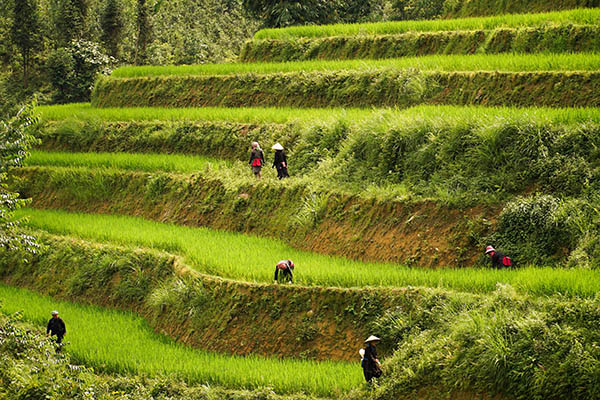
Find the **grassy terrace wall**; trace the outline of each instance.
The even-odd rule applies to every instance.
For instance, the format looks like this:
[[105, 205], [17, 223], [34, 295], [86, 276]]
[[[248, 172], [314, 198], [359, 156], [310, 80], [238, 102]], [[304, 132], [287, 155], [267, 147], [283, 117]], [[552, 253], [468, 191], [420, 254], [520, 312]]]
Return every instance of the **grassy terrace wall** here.
[[[434, 202], [382, 201], [329, 193], [318, 195], [302, 184], [292, 186], [247, 184], [232, 188], [208, 174], [181, 176], [158, 173], [143, 173], [97, 169], [29, 167], [22, 171], [18, 189], [24, 196], [33, 198], [33, 206], [40, 208], [58, 208], [73, 211], [115, 213], [192, 226], [201, 226], [282, 238], [298, 248], [359, 259], [414, 263], [420, 265], [468, 265], [474, 263], [480, 252], [480, 245], [472, 238], [488, 233], [489, 227], [481, 223], [482, 216], [493, 218], [498, 212], [497, 208], [481, 206], [464, 210]], [[306, 214], [306, 221], [300, 223], [296, 216]]]
[[250, 143], [255, 140], [262, 144], [279, 142], [288, 148], [296, 143], [300, 135], [300, 128], [291, 124], [255, 124], [220, 121], [202, 121], [196, 122], [160, 121], [100, 122], [96, 120], [67, 120], [44, 123], [39, 129], [38, 135], [42, 140], [41, 148], [56, 151], [85, 152], [116, 152], [202, 155], [230, 160], [246, 160]]
[[334, 107], [382, 107], [389, 106], [406, 107], [419, 104], [430, 104], [526, 106], [600, 107], [600, 72], [426, 72], [385, 70], [372, 72], [355, 71], [278, 73], [265, 75], [250, 74], [226, 76], [175, 76], [144, 78], [100, 79], [96, 84], [92, 97], [92, 105], [101, 107], [161, 106], [168, 107], [190, 107], [215, 106], [230, 107], [253, 106]]
[[441, 16], [447, 18], [467, 17], [476, 16], [523, 13], [536, 13], [557, 10], [565, 10], [586, 7], [600, 7], [600, 0], [560, 0], [556, 1], [534, 0], [509, 0], [505, 1], [491, 0], [444, 0]]
[[243, 62], [279, 62], [318, 59], [370, 59], [393, 58], [434, 54], [474, 54], [555, 52], [592, 52], [600, 50], [600, 26], [561, 25], [526, 28], [500, 28], [493, 30], [482, 30], [427, 32], [411, 32], [395, 35], [363, 36], [339, 36], [319, 38], [296, 38], [287, 40], [259, 39], [248, 41], [243, 48], [239, 59]]

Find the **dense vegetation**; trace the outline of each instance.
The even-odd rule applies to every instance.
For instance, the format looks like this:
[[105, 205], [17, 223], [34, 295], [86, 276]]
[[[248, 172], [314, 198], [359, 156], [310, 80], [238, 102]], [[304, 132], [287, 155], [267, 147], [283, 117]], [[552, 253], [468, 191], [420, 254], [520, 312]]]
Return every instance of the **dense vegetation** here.
[[8, 115], [35, 93], [42, 101], [65, 102], [89, 100], [90, 90], [98, 73], [107, 73], [116, 65], [133, 63], [180, 64], [222, 62], [235, 59], [243, 42], [258, 29], [259, 23], [245, 12], [240, 0], [233, 0], [225, 2], [210, 0], [195, 1], [185, 0], [165, 1], [117, 0], [32, 0], [22, 1], [8, 0], [2, 2], [0, 21], [0, 116]]

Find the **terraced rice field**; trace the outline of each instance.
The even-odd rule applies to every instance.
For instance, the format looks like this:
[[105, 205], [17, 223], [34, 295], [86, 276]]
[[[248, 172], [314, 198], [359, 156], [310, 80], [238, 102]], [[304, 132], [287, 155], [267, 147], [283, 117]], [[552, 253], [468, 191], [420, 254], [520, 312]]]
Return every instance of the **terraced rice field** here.
[[231, 162], [219, 159], [195, 156], [159, 154], [102, 153], [81, 153], [32, 151], [31, 157], [26, 160], [26, 165], [68, 167], [106, 168], [115, 169], [154, 172], [158, 171], [178, 173], [192, 173], [209, 168], [220, 168], [230, 166]]
[[369, 119], [389, 120], [391, 123], [394, 119], [429, 120], [442, 120], [449, 124], [458, 120], [467, 122], [474, 121], [512, 120], [525, 119], [534, 122], [574, 123], [583, 122], [600, 122], [600, 108], [555, 108], [533, 107], [516, 108], [511, 107], [459, 106], [439, 106], [423, 105], [404, 109], [390, 108], [310, 108], [266, 108], [252, 107], [232, 108], [214, 107], [192, 108], [137, 107], [127, 108], [96, 108], [87, 103], [74, 103], [63, 105], [41, 106], [35, 108], [43, 121], [62, 121], [66, 120], [81, 121], [116, 122], [143, 121], [222, 121], [257, 124], [284, 123], [311, 123], [346, 121], [356, 124]]
[[58, 309], [67, 326], [66, 349], [77, 362], [96, 367], [103, 371], [125, 374], [173, 375], [190, 383], [217, 385], [233, 388], [254, 389], [269, 386], [279, 393], [304, 392], [318, 396], [335, 397], [362, 383], [362, 371], [359, 363], [329, 362], [318, 362], [250, 356], [244, 357], [211, 353], [187, 347], [167, 337], [154, 334], [143, 319], [133, 314], [56, 300], [27, 290], [14, 288], [0, 284], [1, 312], [10, 314], [21, 312], [25, 320], [35, 323], [44, 330], [51, 310]]
[[567, 11], [530, 14], [521, 14], [501, 15], [489, 17], [412, 21], [385, 22], [377, 23], [349, 24], [341, 24], [314, 26], [315, 25], [290, 27], [282, 29], [263, 29], [255, 34], [254, 39], [290, 39], [302, 37], [317, 37], [340, 36], [397, 34], [411, 31], [420, 32], [492, 29], [503, 27], [510, 28], [537, 26], [547, 24], [597, 24], [600, 19], [600, 9], [576, 9]]
[[213, 64], [170, 66], [150, 66], [122, 67], [114, 70], [111, 76], [115, 78], [124, 78], [166, 76], [175, 75], [180, 76], [254, 74], [264, 74], [281, 73], [301, 71], [305, 72], [322, 71], [342, 71], [346, 70], [361, 71], [374, 71], [380, 69], [389, 69], [402, 70], [411, 69], [425, 71], [444, 71], [448, 72], [461, 71], [491, 71], [514, 72], [541, 71], [600, 71], [600, 54], [594, 53], [581, 53], [571, 54], [513, 54], [509, 56], [505, 54], [475, 55], [436, 55], [390, 59], [374, 60], [311, 61], [300, 61], [281, 63], [259, 63]]
[[549, 295], [560, 293], [569, 296], [591, 297], [600, 290], [600, 284], [593, 270], [573, 270], [533, 267], [524, 267], [514, 270], [464, 269], [448, 269], [428, 270], [381, 263], [366, 263], [296, 250], [281, 241], [203, 228], [192, 228], [154, 222], [132, 217], [70, 213], [57, 211], [27, 209], [18, 214], [29, 216], [29, 224], [35, 228], [62, 235], [74, 236], [95, 241], [108, 242], [124, 245], [154, 248], [181, 255], [191, 267], [202, 273], [245, 281], [269, 283], [273, 282], [274, 266], [282, 258], [291, 258], [296, 264], [295, 283], [302, 285], [344, 287], [400, 287], [413, 286], [436, 287], [478, 293], [495, 291], [497, 283], [507, 283], [522, 291], [537, 295]]

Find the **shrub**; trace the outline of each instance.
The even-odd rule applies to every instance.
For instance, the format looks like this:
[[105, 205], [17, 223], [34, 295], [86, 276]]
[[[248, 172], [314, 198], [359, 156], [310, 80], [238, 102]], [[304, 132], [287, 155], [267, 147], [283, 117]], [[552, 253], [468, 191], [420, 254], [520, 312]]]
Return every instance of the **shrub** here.
[[51, 83], [56, 92], [54, 100], [59, 103], [75, 102], [82, 101], [89, 101], [94, 83], [98, 74], [108, 74], [110, 71], [109, 67], [114, 63], [114, 59], [106, 55], [102, 52], [97, 44], [90, 42], [80, 40], [78, 41], [73, 41], [69, 47], [61, 48], [54, 51], [49, 57], [46, 63]]
[[392, 17], [393, 19], [404, 20], [426, 20], [439, 18], [443, 13], [445, 4], [447, 0], [396, 0], [393, 4], [393, 9], [398, 13]]
[[570, 251], [575, 246], [575, 237], [566, 220], [564, 213], [559, 212], [564, 202], [556, 198], [548, 195], [537, 195], [529, 197], [520, 197], [508, 203], [501, 212], [498, 221], [497, 231], [490, 240], [493, 245], [502, 249], [517, 262], [543, 264], [557, 261]]

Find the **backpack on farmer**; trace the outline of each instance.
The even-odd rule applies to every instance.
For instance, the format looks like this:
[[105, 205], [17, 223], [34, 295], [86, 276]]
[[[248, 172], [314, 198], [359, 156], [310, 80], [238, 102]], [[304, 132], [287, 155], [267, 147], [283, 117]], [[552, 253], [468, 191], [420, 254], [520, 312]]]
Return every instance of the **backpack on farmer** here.
[[261, 167], [262, 165], [262, 159], [258, 158], [255, 158], [252, 162], [252, 167]]
[[512, 263], [510, 257], [506, 256], [504, 256], [502, 260], [502, 263], [504, 267], [511, 267], [512, 265]]

